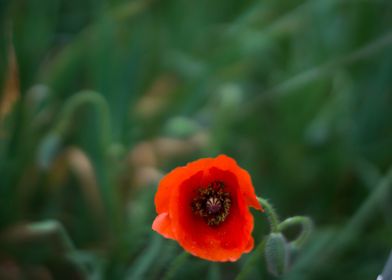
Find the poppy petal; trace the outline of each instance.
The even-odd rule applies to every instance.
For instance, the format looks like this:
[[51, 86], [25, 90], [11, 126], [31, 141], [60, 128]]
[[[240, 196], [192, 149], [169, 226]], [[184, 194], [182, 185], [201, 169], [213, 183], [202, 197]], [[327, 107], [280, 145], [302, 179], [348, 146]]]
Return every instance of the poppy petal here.
[[248, 205], [258, 210], [262, 210], [262, 207], [257, 199], [251, 179], [249, 173], [245, 170], [238, 166], [237, 162], [233, 159], [225, 155], [220, 155], [215, 159], [214, 166], [223, 170], [230, 170], [236, 174], [240, 184], [242, 192]]
[[174, 239], [175, 239], [174, 234], [172, 230], [170, 217], [169, 217], [168, 213], [165, 212], [157, 216], [154, 221], [152, 227], [152, 229], [156, 231], [162, 235], [167, 238]]
[[[164, 177], [159, 184], [155, 199], [155, 204], [158, 215], [153, 223], [152, 228], [165, 237], [174, 239], [187, 251], [191, 254], [210, 261], [237, 261], [243, 253], [249, 252], [254, 246], [254, 241], [251, 235], [254, 222], [249, 206], [262, 210], [261, 206], [257, 199], [250, 176], [247, 171], [239, 167], [236, 161], [225, 155], [221, 155], [215, 158], [205, 158], [189, 163], [185, 166], [176, 168]], [[228, 212], [218, 224], [210, 224], [202, 212], [196, 212], [195, 199], [199, 201], [203, 189], [211, 188], [217, 181], [221, 187], [221, 191], [229, 200]]]
[[251, 251], [253, 249], [254, 245], [254, 240], [252, 236], [251, 236], [246, 247], [244, 252], [247, 253]]
[[[213, 261], [236, 261], [249, 247], [248, 241], [253, 227], [253, 217], [250, 212], [242, 195], [235, 175], [229, 171], [225, 171], [215, 168], [211, 168], [207, 174], [198, 173], [186, 180], [181, 187], [176, 190], [173, 194], [173, 202], [170, 210], [173, 215], [173, 230], [178, 233], [176, 237], [178, 242], [190, 253], [201, 258]], [[196, 191], [202, 181], [210, 181], [214, 178], [220, 178], [225, 184], [225, 191], [230, 191], [232, 198], [231, 212], [226, 221], [218, 227], [210, 227], [199, 217], [195, 216], [191, 209], [190, 205]]]
[[157, 212], [158, 213], [168, 212], [170, 201], [172, 194], [173, 190], [181, 185], [183, 181], [198, 172], [204, 169], [209, 166], [213, 160], [212, 158], [203, 158], [190, 163], [183, 167], [178, 167], [173, 170], [164, 177], [160, 181], [155, 199], [155, 204]]

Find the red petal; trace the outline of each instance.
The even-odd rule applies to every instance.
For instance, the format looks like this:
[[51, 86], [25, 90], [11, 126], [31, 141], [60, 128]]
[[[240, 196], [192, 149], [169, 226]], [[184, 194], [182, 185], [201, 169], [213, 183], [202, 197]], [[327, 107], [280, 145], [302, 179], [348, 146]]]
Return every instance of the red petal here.
[[[235, 261], [244, 253], [249, 252], [253, 247], [253, 239], [251, 235], [253, 228], [253, 217], [249, 211], [248, 205], [260, 210], [263, 209], [258, 201], [248, 172], [238, 166], [234, 159], [221, 155], [216, 158], [205, 158], [190, 163], [184, 167], [176, 168], [161, 180], [155, 198], [156, 209], [159, 214], [153, 224], [153, 229], [168, 238], [176, 239], [184, 249], [196, 256], [213, 261]], [[223, 223], [215, 227], [208, 226], [202, 218], [194, 214], [191, 206], [193, 198], [197, 195], [199, 187], [205, 187], [213, 181], [224, 181], [226, 190], [232, 194], [232, 203], [229, 215]]]
[[162, 235], [167, 238], [175, 239], [174, 234], [172, 230], [170, 217], [169, 217], [168, 213], [165, 212], [157, 216], [154, 221], [152, 227], [152, 229], [156, 231]]
[[230, 171], [236, 174], [238, 180], [239, 186], [247, 204], [248, 205], [258, 210], [262, 210], [262, 207], [257, 199], [251, 179], [251, 178], [248, 172], [240, 167], [238, 165], [235, 160], [225, 155], [220, 155], [213, 161], [212, 165], [220, 169]]
[[[249, 241], [253, 227], [253, 218], [240, 191], [237, 180], [235, 175], [228, 171], [223, 171], [212, 167], [207, 174], [201, 172], [186, 180], [180, 188], [173, 195], [173, 203], [170, 212], [173, 216], [173, 227], [177, 240], [184, 249], [196, 256], [213, 261], [236, 261], [243, 253], [249, 249]], [[200, 186], [217, 179], [223, 181], [225, 185], [225, 191], [231, 192], [232, 204], [230, 210], [230, 214], [222, 224], [215, 227], [208, 226], [203, 219], [197, 216], [193, 213], [190, 205]]]
[[156, 210], [158, 214], [165, 212], [168, 212], [170, 201], [171, 196], [174, 189], [178, 188], [183, 182], [183, 181], [187, 179], [198, 172], [207, 168], [213, 160], [212, 158], [203, 158], [190, 163], [183, 167], [178, 167], [173, 170], [168, 174], [160, 181], [157, 192], [155, 198], [155, 202]]
[[254, 240], [252, 236], [251, 236], [246, 247], [244, 252], [247, 253], [251, 251], [253, 249], [254, 245]]

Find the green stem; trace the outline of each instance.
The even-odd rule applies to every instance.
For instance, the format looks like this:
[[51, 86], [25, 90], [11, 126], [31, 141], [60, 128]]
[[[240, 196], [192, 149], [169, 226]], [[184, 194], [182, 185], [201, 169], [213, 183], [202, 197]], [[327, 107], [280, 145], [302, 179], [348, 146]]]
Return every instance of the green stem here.
[[264, 209], [265, 211], [270, 224], [271, 232], [276, 232], [280, 231], [278, 229], [279, 224], [280, 224], [278, 216], [275, 210], [271, 204], [266, 200], [260, 197], [257, 197], [258, 200]]
[[53, 242], [53, 249], [57, 251], [60, 249], [65, 256], [79, 269], [81, 274], [83, 275], [84, 279], [88, 279], [89, 274], [86, 267], [84, 263], [76, 260], [73, 256], [78, 253], [74, 244], [68, 234], [66, 230], [62, 224], [56, 220], [49, 220], [45, 221], [33, 223], [27, 225], [27, 230], [29, 235], [44, 238], [49, 242]]
[[164, 280], [168, 280], [173, 279], [180, 267], [183, 266], [183, 265], [189, 256], [189, 254], [185, 251], [184, 251], [174, 259], [167, 271], [163, 278]]
[[62, 224], [55, 220], [47, 220], [47, 221], [32, 223], [27, 225], [28, 230], [31, 235], [44, 236], [49, 239], [49, 236], [53, 235], [57, 238], [56, 240], [60, 245], [60, 247], [66, 254], [74, 252], [76, 250], [73, 243]]
[[[265, 238], [260, 242], [256, 248], [254, 252], [248, 259], [235, 279], [237, 280], [241, 280], [246, 279], [246, 277], [250, 272], [255, 265], [256, 267], [256, 261], [262, 256], [266, 242]], [[279, 220], [278, 216], [275, 210], [271, 204], [267, 200], [260, 197], [257, 197], [257, 198], [259, 202], [262, 206], [266, 213], [267, 217], [269, 221], [270, 227], [271, 232], [278, 232], [278, 227], [280, 223]]]
[[283, 231], [289, 227], [299, 224], [303, 227], [302, 228], [300, 235], [291, 243], [297, 248], [299, 248], [303, 246], [303, 245], [309, 237], [313, 229], [313, 223], [311, 219], [307, 217], [300, 216], [296, 216], [287, 219], [281, 223], [279, 224], [278, 229], [280, 232]]
[[81, 106], [86, 104], [90, 104], [94, 105], [97, 109], [101, 118], [102, 134], [102, 141], [105, 146], [109, 142], [107, 138], [110, 133], [110, 112], [106, 100], [98, 93], [93, 91], [85, 90], [87, 91], [82, 91], [70, 97], [66, 102], [59, 116], [59, 121], [56, 126], [54, 130], [59, 134], [63, 136], [67, 131], [74, 120], [73, 116], [76, 110], [80, 108]]

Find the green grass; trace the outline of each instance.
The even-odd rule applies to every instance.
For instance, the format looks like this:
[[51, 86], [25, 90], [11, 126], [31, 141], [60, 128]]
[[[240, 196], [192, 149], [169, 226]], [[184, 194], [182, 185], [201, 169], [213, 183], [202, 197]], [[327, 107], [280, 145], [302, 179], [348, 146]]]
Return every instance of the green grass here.
[[[79, 1], [44, 0], [38, 1], [0, 1], [0, 87], [0, 186], [0, 279], [45, 279], [49, 274], [54, 279], [160, 279], [164, 275], [179, 279], [233, 279], [245, 268], [247, 279], [275, 279], [267, 271], [262, 252], [254, 251], [234, 263], [213, 263], [181, 255], [182, 250], [175, 242], [162, 238], [150, 229], [155, 213], [153, 198], [160, 176], [173, 168], [198, 158], [224, 153], [233, 157], [250, 172], [258, 195], [271, 201], [282, 219], [300, 214], [311, 217], [315, 224], [315, 231], [303, 249], [296, 255], [290, 270], [282, 279], [375, 279], [381, 271], [392, 247], [391, 192], [392, 136], [392, 2], [383, 0], [233, 1], [146, 0], [132, 1]], [[254, 236], [258, 245], [268, 233], [268, 222], [264, 215], [255, 212]], [[12, 59], [14, 48], [18, 74], [9, 70]], [[286, 233], [289, 239], [295, 238], [294, 229]], [[9, 82], [18, 81], [17, 89]]]

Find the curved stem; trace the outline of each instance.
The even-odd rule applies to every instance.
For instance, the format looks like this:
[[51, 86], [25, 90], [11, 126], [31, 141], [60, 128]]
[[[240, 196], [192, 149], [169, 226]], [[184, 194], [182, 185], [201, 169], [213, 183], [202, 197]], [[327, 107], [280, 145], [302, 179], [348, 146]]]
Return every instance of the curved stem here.
[[38, 239], [43, 238], [49, 243], [50, 243], [54, 250], [62, 252], [79, 270], [82, 275], [83, 279], [88, 279], [89, 275], [86, 264], [72, 256], [79, 254], [74, 244], [63, 225], [59, 221], [55, 220], [47, 220], [45, 221], [37, 222], [26, 225], [27, 234], [31, 237]]
[[266, 214], [270, 224], [271, 232], [278, 232], [279, 220], [278, 216], [275, 210], [271, 204], [267, 200], [260, 197], [257, 197], [258, 200], [262, 206], [265, 210]]
[[[235, 279], [238, 280], [246, 279], [246, 277], [250, 272], [255, 265], [257, 260], [262, 256], [265, 247], [266, 241], [265, 237], [258, 245], [255, 250], [255, 251], [248, 259]], [[275, 210], [271, 204], [267, 200], [260, 197], [256, 197], [264, 209], [266, 214], [269, 221], [270, 227], [271, 232], [278, 232], [278, 227], [280, 223], [279, 220], [278, 216]]]
[[73, 116], [76, 110], [82, 105], [90, 103], [96, 107], [98, 111], [101, 118], [102, 124], [102, 141], [104, 145], [108, 144], [107, 136], [110, 135], [110, 112], [106, 100], [98, 93], [93, 91], [85, 90], [87, 91], [82, 91], [74, 95], [67, 100], [62, 111], [60, 113], [59, 117], [59, 121], [55, 127], [55, 131], [61, 135], [64, 135], [70, 126], [73, 120]]
[[295, 247], [299, 248], [303, 246], [303, 245], [309, 237], [313, 229], [313, 224], [312, 220], [308, 217], [299, 216], [295, 216], [287, 219], [281, 223], [279, 224], [278, 229], [279, 231], [283, 231], [287, 228], [294, 225], [299, 224], [302, 226], [302, 230], [300, 234], [292, 243]]

